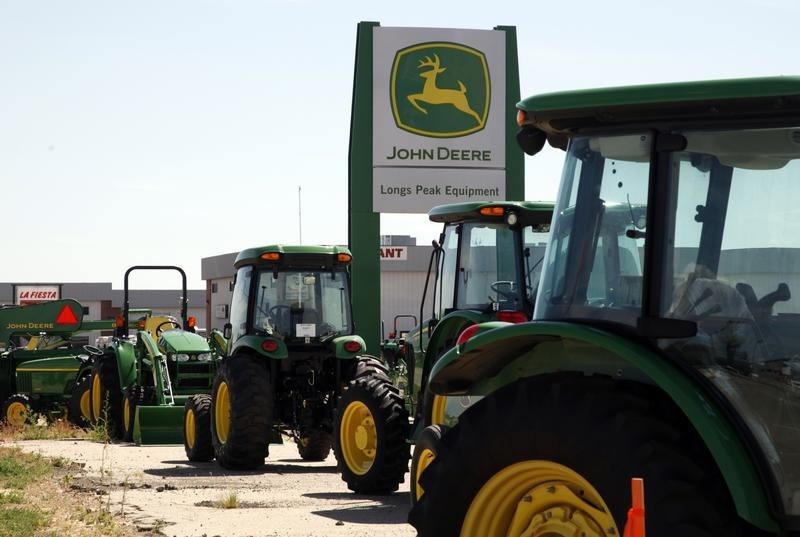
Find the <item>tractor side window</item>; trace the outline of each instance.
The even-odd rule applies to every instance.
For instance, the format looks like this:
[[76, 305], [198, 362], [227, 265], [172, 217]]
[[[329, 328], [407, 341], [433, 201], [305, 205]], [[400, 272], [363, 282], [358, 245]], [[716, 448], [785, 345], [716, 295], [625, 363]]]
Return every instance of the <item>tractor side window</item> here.
[[459, 230], [461, 226], [455, 226], [451, 225], [446, 227], [444, 240], [441, 246], [442, 248], [439, 270], [441, 275], [439, 288], [436, 291], [435, 303], [439, 305], [436, 312], [440, 320], [443, 317], [445, 312], [453, 308], [454, 302], [459, 235]]
[[527, 295], [531, 305], [535, 300], [536, 292], [537, 292], [545, 254], [547, 243], [549, 236], [549, 225], [526, 226], [523, 231], [523, 241], [525, 264], [525, 281], [527, 289]]
[[482, 309], [495, 305], [497, 309], [506, 309], [517, 310], [521, 309], [515, 253], [517, 247], [514, 243], [514, 232], [504, 225], [478, 224], [463, 224], [462, 237], [459, 261], [460, 265], [457, 277], [457, 305], [459, 309]]
[[275, 277], [274, 272], [269, 270], [260, 272], [258, 282], [255, 290], [256, 294], [253, 313], [253, 325], [256, 330], [272, 333], [274, 329], [274, 320], [270, 314], [270, 309], [274, 307], [278, 302], [278, 288], [280, 279]]
[[235, 341], [240, 337], [247, 333], [247, 318], [248, 298], [252, 281], [253, 267], [241, 267], [237, 272], [236, 282], [231, 301], [231, 306], [230, 319], [232, 327], [232, 336], [231, 341]]

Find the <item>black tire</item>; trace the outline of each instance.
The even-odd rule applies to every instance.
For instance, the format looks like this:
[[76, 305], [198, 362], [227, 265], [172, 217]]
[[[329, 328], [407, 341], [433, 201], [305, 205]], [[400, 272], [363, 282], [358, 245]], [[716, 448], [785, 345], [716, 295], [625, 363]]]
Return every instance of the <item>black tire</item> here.
[[[410, 456], [410, 446], [406, 441], [410, 432], [408, 416], [398, 391], [385, 374], [385, 365], [376, 366], [370, 358], [356, 368], [357, 378], [351, 381], [338, 400], [334, 415], [334, 451], [341, 474], [349, 489], [362, 494], [387, 494], [397, 490], [407, 470]], [[369, 443], [366, 449], [359, 447], [355, 436], [359, 415], [369, 422]]]
[[78, 379], [72, 389], [70, 399], [68, 405], [68, 418], [70, 422], [79, 427], [86, 427], [90, 424], [91, 416], [91, 395], [90, 397], [91, 375], [89, 371], [89, 374], [85, 374]]
[[185, 402], [183, 436], [185, 450], [188, 460], [195, 462], [208, 462], [214, 460], [214, 450], [211, 433], [211, 418], [212, 398], [210, 394], [197, 394], [192, 396]]
[[[722, 478], [704, 445], [678, 408], [659, 391], [638, 383], [577, 375], [553, 374], [518, 381], [499, 390], [467, 410], [439, 444], [439, 455], [419, 478], [426, 492], [409, 514], [409, 521], [417, 530], [420, 537], [459, 537], [469, 509], [484, 484], [493, 476], [503, 477], [513, 464], [557, 464], [587, 481], [606, 505], [621, 535], [631, 502], [630, 481], [633, 476], [644, 478], [647, 506], [647, 537], [740, 535], [741, 526]], [[503, 496], [516, 503], [535, 486], [523, 482], [519, 498], [510, 493]], [[591, 489], [581, 488], [580, 496], [591, 497]], [[537, 526], [528, 529], [537, 534]], [[497, 494], [492, 501], [501, 501]]]
[[130, 443], [133, 439], [134, 428], [135, 424], [136, 408], [140, 403], [141, 395], [141, 388], [136, 385], [127, 387], [123, 394], [122, 423], [122, 440]]
[[303, 460], [310, 461], [324, 461], [328, 456], [330, 452], [332, 444], [332, 435], [326, 431], [318, 430], [311, 430], [303, 433], [297, 442], [298, 453]]
[[123, 395], [120, 386], [116, 356], [112, 355], [98, 356], [92, 368], [90, 385], [91, 413], [92, 424], [104, 425], [108, 433], [112, 439], [121, 439], [124, 433], [123, 422]]
[[[266, 366], [263, 360], [249, 355], [237, 355], [222, 361], [216, 375], [212, 390], [212, 411], [211, 422], [212, 440], [215, 457], [221, 466], [228, 469], [255, 469], [263, 465], [268, 449], [268, 445], [271, 434], [273, 402], [272, 388]], [[225, 414], [223, 386], [227, 393], [229, 412]], [[217, 429], [227, 424], [227, 431]]]
[[30, 422], [32, 417], [33, 412], [30, 398], [24, 394], [15, 394], [6, 399], [2, 407], [2, 421], [10, 425], [17, 427], [21, 427]]
[[419, 477], [436, 457], [438, 457], [439, 445], [442, 437], [448, 429], [445, 425], [430, 425], [423, 430], [416, 442], [411, 462], [410, 479], [410, 495], [412, 508], [417, 503], [419, 499], [424, 493], [422, 486], [418, 483]]

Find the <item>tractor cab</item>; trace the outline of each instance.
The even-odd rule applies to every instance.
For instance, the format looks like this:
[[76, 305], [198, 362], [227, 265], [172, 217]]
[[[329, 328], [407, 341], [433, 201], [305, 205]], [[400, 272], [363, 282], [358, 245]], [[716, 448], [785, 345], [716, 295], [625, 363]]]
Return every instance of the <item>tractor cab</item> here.
[[350, 254], [342, 248], [277, 246], [243, 251], [236, 260], [237, 271], [232, 302], [232, 335], [234, 341], [246, 333], [281, 341], [288, 347], [318, 346], [340, 336], [351, 335], [353, 331], [350, 303], [349, 272]]
[[520, 103], [521, 145], [532, 154], [547, 140], [566, 149], [566, 161], [536, 307], [536, 320], [576, 321], [648, 340], [680, 369], [688, 371], [719, 400], [750, 443], [752, 455], [768, 479], [774, 510], [782, 515], [800, 516], [800, 430], [796, 418], [800, 413], [800, 167], [800, 78], [776, 78], [663, 85], [653, 88], [611, 88], [600, 94], [572, 92], [534, 97]]

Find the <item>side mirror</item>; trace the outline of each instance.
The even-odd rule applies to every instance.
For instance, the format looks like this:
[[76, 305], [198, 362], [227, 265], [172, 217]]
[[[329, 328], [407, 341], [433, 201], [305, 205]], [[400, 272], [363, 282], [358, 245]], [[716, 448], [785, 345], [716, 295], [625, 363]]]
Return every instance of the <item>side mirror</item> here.
[[232, 324], [230, 323], [226, 323], [223, 328], [223, 336], [224, 336], [226, 340], [230, 340], [232, 333]]

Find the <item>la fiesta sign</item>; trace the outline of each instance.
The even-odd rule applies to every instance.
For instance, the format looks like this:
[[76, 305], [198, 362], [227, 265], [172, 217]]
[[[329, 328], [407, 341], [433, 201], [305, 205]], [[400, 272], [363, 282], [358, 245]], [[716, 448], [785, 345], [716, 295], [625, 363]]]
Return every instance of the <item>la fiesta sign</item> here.
[[15, 286], [15, 303], [19, 305], [33, 304], [60, 299], [60, 287], [57, 285], [31, 285], [27, 286]]

